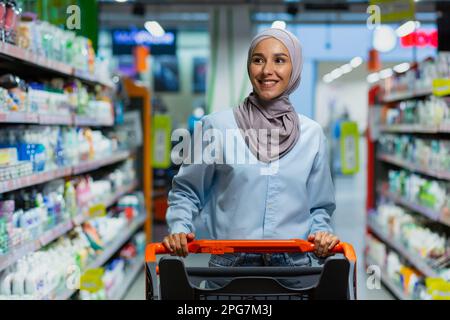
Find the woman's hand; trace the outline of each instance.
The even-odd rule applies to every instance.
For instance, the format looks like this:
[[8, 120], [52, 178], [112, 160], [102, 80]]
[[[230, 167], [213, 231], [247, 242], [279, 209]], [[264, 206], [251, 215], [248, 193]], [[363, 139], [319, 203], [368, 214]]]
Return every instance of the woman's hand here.
[[330, 233], [320, 231], [322, 232], [317, 232], [314, 234], [308, 236], [308, 241], [313, 242], [315, 246], [315, 250], [314, 252], [318, 258], [325, 258], [331, 255], [333, 255], [334, 254], [330, 252], [340, 241], [337, 236], [334, 235]]
[[196, 238], [194, 233], [174, 233], [176, 234], [171, 234], [163, 238], [163, 245], [170, 251], [172, 255], [178, 255], [176, 256], [186, 257], [188, 254], [188, 250], [187, 243], [192, 241]]

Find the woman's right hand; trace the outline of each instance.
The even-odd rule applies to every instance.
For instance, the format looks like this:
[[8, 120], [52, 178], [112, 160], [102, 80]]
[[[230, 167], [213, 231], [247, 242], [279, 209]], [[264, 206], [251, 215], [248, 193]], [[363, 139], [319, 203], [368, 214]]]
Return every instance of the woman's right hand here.
[[170, 251], [172, 255], [178, 255], [176, 256], [186, 257], [188, 254], [188, 250], [187, 243], [192, 241], [196, 238], [194, 233], [174, 233], [176, 234], [171, 234], [163, 238], [163, 245]]

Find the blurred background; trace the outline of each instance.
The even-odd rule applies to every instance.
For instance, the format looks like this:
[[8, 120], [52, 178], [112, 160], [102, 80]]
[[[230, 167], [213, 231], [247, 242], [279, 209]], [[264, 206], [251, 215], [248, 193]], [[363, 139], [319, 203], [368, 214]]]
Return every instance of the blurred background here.
[[[298, 37], [303, 47], [303, 71], [300, 87], [289, 97], [297, 112], [318, 121], [326, 134], [337, 203], [332, 225], [341, 239], [354, 245], [358, 258], [358, 294], [360, 299], [450, 299], [449, 239], [450, 205], [450, 1], [416, 0], [266, 0], [119, 0], [89, 1], [58, 0], [14, 1], [0, 1], [1, 44], [0, 49], [0, 131], [0, 236], [0, 272], [1, 298], [32, 299], [44, 297], [58, 299], [144, 299], [143, 248], [148, 241], [160, 241], [168, 233], [165, 217], [171, 182], [179, 167], [171, 161], [171, 133], [178, 128], [191, 130], [204, 115], [236, 106], [252, 91], [246, 68], [247, 49], [255, 33], [270, 27], [287, 29]], [[43, 289], [26, 289], [23, 284], [26, 270], [55, 270]], [[67, 285], [67, 279], [78, 272], [82, 279], [72, 287]], [[195, 265], [208, 261], [190, 256], [187, 263]], [[56, 266], [45, 261], [52, 255], [61, 256]], [[60, 203], [64, 208], [55, 213], [54, 203]], [[28, 223], [36, 210], [36, 225]], [[96, 290], [87, 289], [86, 283], [95, 283]], [[40, 151], [45, 157], [38, 162]]]

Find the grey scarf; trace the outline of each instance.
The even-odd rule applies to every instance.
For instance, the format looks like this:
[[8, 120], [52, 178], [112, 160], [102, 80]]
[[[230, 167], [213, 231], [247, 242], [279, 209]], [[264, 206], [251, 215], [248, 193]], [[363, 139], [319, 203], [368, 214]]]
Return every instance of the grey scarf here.
[[[251, 62], [251, 57], [254, 49], [260, 41], [272, 37], [280, 41], [285, 45], [289, 52], [293, 69], [287, 89], [283, 94], [273, 100], [267, 101], [262, 100], [253, 92], [236, 108], [233, 111], [238, 127], [246, 138], [246, 142], [251, 151], [259, 160], [267, 163], [278, 159], [284, 156], [294, 147], [300, 136], [299, 121], [298, 116], [289, 100], [289, 95], [299, 86], [303, 62], [301, 47], [299, 41], [293, 34], [286, 30], [272, 28], [259, 33], [252, 41], [248, 53], [247, 70]], [[271, 130], [277, 130], [278, 134], [270, 136]]]

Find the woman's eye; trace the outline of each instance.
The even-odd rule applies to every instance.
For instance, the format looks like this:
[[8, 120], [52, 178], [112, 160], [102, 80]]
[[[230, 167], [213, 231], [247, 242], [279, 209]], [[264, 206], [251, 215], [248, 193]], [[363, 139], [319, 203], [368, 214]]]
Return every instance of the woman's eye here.
[[258, 64], [263, 62], [263, 59], [261, 58], [254, 58], [253, 61], [253, 63], [257, 63]]
[[283, 63], [286, 61], [282, 58], [278, 58], [274, 61], [277, 63]]

